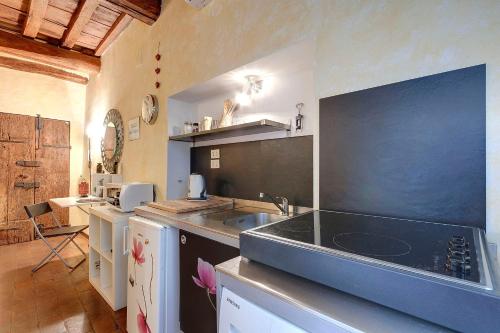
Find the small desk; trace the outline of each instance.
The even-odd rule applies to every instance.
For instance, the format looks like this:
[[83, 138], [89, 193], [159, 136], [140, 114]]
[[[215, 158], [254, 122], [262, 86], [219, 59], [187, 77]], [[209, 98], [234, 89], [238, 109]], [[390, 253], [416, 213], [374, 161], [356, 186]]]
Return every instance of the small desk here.
[[106, 204], [106, 200], [100, 197], [92, 196], [85, 197], [73, 196], [74, 197], [53, 198], [48, 201], [56, 205], [61, 208], [66, 208], [77, 207], [88, 215], [88, 211], [85, 210], [81, 207], [85, 206], [102, 205]]

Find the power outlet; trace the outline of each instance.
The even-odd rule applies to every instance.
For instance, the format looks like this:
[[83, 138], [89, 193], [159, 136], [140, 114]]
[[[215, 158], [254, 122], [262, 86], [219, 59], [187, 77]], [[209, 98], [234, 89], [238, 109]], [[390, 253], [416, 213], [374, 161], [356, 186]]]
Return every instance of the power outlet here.
[[212, 169], [216, 169], [220, 168], [220, 164], [219, 161], [221, 160], [217, 159], [213, 159], [215, 160], [211, 160], [211, 167]]
[[219, 159], [220, 157], [220, 150], [218, 149], [212, 149], [211, 152], [211, 159]]

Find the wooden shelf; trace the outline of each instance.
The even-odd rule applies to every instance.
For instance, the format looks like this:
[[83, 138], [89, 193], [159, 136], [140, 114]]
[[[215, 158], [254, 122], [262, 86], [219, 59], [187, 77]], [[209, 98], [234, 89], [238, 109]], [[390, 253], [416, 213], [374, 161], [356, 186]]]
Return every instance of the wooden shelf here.
[[290, 125], [273, 121], [266, 119], [263, 120], [242, 124], [224, 127], [211, 130], [179, 135], [169, 137], [169, 140], [189, 142], [205, 141], [240, 136], [265, 133], [279, 131], [290, 131], [291, 127]]
[[123, 251], [124, 246], [123, 242], [128, 240], [124, 237], [126, 228], [128, 224], [128, 218], [133, 214], [115, 212], [111, 207], [102, 206], [91, 208], [89, 218], [90, 229], [89, 238], [90, 247], [89, 254], [89, 281], [111, 307], [115, 311], [126, 306], [127, 278], [128, 280], [127, 267], [127, 262], [128, 256]]

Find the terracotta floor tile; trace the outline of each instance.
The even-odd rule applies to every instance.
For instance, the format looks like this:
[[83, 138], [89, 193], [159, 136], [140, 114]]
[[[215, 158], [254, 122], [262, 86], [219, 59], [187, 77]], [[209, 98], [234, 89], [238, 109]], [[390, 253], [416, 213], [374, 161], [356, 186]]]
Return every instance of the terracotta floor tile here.
[[66, 328], [64, 324], [64, 321], [56, 320], [40, 320], [38, 326], [41, 333], [67, 333]]
[[2, 327], [6, 326], [10, 327], [11, 323], [12, 313], [10, 310], [4, 310], [0, 312], [0, 327]]
[[92, 327], [89, 319], [85, 317], [74, 317], [64, 321], [65, 326], [68, 333], [93, 333], [94, 331]]
[[92, 285], [90, 283], [87, 277], [87, 279], [80, 281], [74, 284], [76, 288], [79, 292], [93, 289]]
[[96, 333], [108, 333], [121, 332], [121, 329], [109, 315], [104, 315], [102, 316], [96, 317], [95, 319], [91, 319], [91, 324], [93, 328]]
[[46, 320], [44, 321], [51, 320], [59, 320], [64, 319], [59, 312], [59, 305], [57, 304], [53, 304], [55, 305], [50, 305], [45, 307], [39, 308], [36, 309], [37, 316], [38, 320]]
[[39, 333], [38, 323], [26, 322], [18, 322], [16, 323], [12, 323], [11, 328], [11, 333]]
[[[126, 332], [126, 309], [114, 312], [88, 282], [88, 262], [85, 262], [71, 273], [57, 257], [33, 274], [31, 270], [48, 252], [47, 246], [38, 240], [32, 242], [0, 246], [0, 310], [0, 333], [101, 333]], [[73, 264], [79, 261], [82, 257], [80, 252], [71, 243], [63, 253], [63, 257]], [[80, 236], [76, 242], [88, 253], [88, 240]], [[60, 239], [51, 239], [50, 244], [56, 244]]]
[[29, 311], [35, 311], [36, 309], [36, 303], [32, 301], [34, 300], [21, 299], [23, 300], [12, 301], [9, 307], [11, 312], [15, 313], [19, 313]]
[[31, 326], [25, 325], [22, 325], [18, 326], [12, 326], [10, 332], [13, 333], [40, 333], [38, 326]]
[[14, 288], [19, 289], [28, 289], [26, 288], [33, 289], [34, 287], [34, 281], [31, 279], [26, 278], [26, 279], [14, 282]]
[[85, 312], [85, 311], [82, 305], [78, 303], [72, 303], [71, 305], [69, 304], [60, 304], [57, 311], [59, 312], [63, 320], [64, 319], [69, 318], [80, 314]]
[[[14, 288], [13, 286], [6, 283], [7, 284], [3, 287], [0, 287], [0, 298], [10, 298], [12, 297], [14, 292]], [[2, 285], [0, 282], [0, 286]], [[0, 281], [2, 281], [1, 279]]]

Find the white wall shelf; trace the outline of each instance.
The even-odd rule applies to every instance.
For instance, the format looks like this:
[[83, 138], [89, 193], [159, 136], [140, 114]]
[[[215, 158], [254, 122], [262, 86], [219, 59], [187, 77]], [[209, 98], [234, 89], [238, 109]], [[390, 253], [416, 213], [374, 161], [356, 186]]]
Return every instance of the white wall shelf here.
[[224, 138], [272, 132], [277, 131], [290, 131], [291, 127], [290, 125], [266, 119], [261, 119], [263, 120], [241, 124], [218, 128], [216, 129], [186, 134], [171, 136], [170, 135], [169, 140], [189, 142], [213, 140]]
[[126, 306], [127, 274], [127, 253], [124, 251], [127, 239], [125, 234], [129, 217], [134, 215], [131, 213], [120, 213], [109, 206], [91, 207], [89, 213], [89, 242], [90, 246], [89, 253], [89, 281], [114, 311], [118, 310]]

